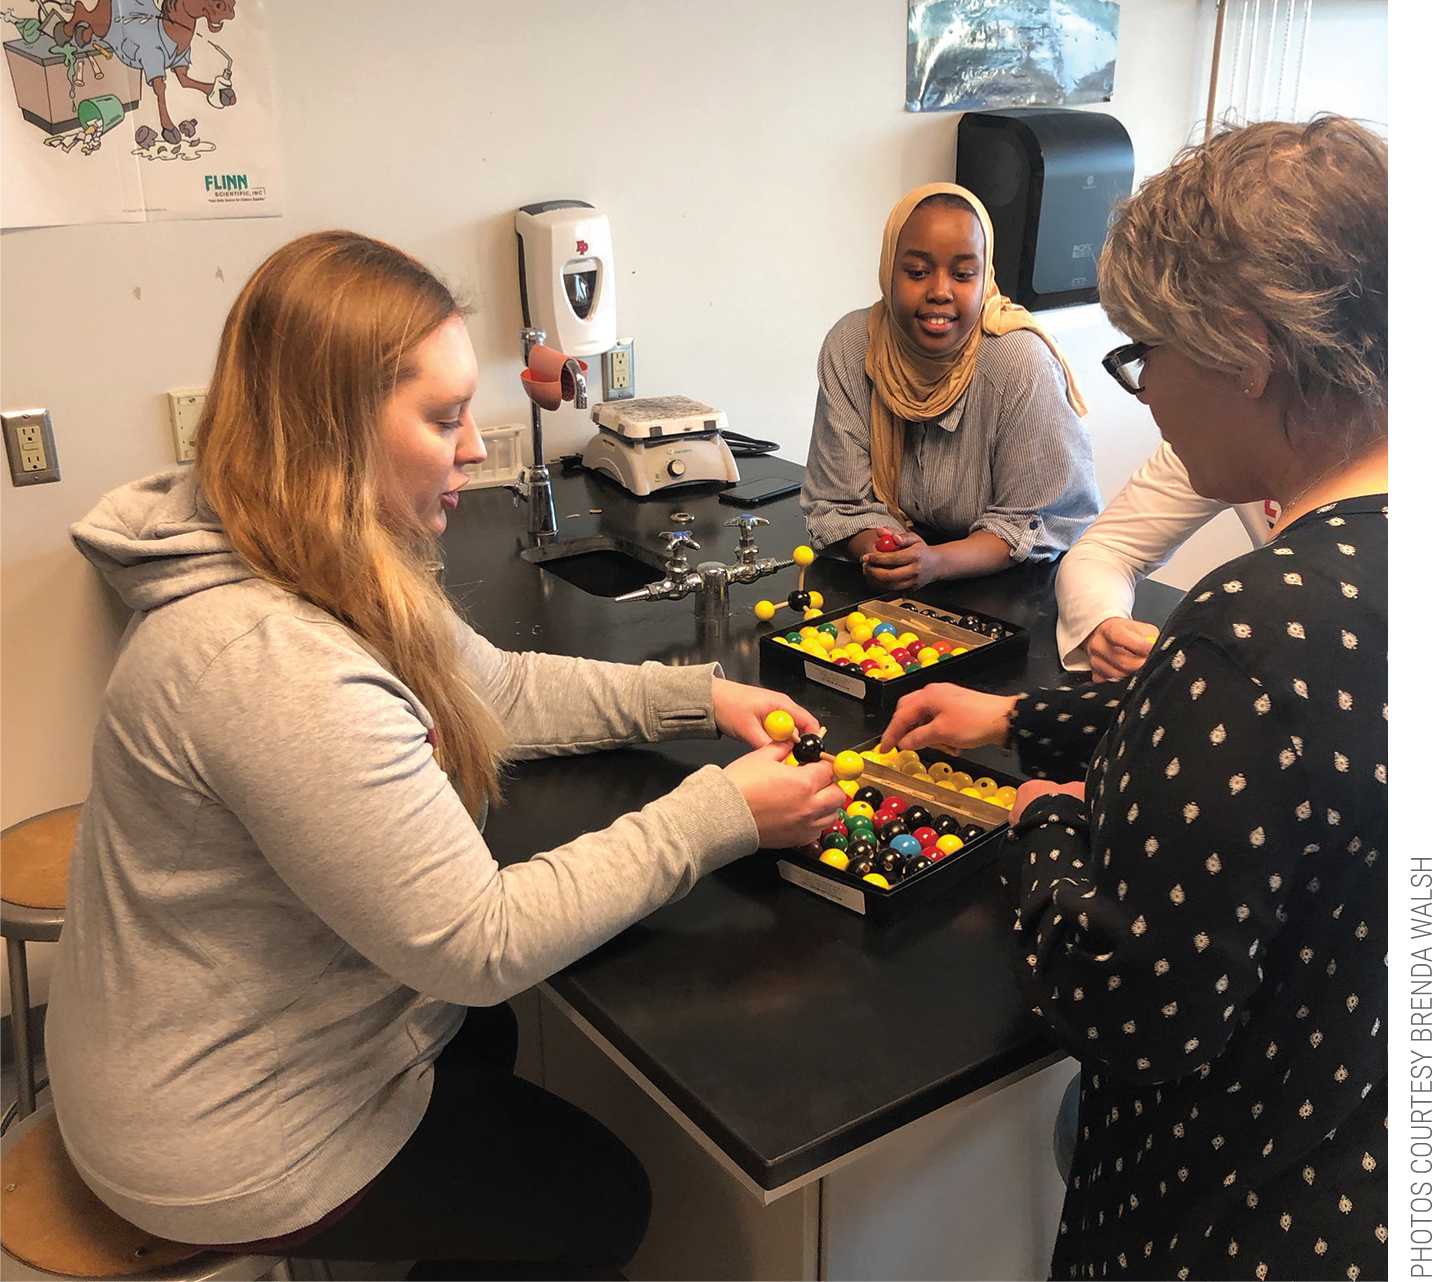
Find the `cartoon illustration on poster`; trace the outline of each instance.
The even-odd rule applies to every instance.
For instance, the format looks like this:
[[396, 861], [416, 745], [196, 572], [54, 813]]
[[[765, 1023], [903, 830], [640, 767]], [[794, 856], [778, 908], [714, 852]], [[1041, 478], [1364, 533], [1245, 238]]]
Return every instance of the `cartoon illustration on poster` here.
[[263, 0], [0, 0], [5, 82], [0, 109], [0, 225], [7, 227], [157, 219], [271, 216], [279, 213]]

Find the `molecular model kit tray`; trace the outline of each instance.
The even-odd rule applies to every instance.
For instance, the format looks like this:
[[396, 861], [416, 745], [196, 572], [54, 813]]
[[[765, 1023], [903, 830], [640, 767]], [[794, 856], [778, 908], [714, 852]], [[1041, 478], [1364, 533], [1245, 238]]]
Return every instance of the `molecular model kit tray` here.
[[782, 853], [777, 866], [783, 879], [880, 924], [895, 919], [960, 884], [992, 862], [1008, 825], [1009, 810], [1019, 779], [966, 759], [931, 749], [878, 754], [878, 739], [856, 747], [867, 762], [839, 824], [827, 830], [815, 844]]
[[799, 671], [809, 679], [878, 707], [889, 708], [909, 692], [935, 680], [962, 680], [975, 670], [997, 660], [1022, 657], [1028, 651], [1029, 633], [1022, 626], [978, 612], [938, 608], [901, 594], [889, 594], [823, 614], [810, 614], [799, 624], [764, 635], [758, 643], [762, 666]]

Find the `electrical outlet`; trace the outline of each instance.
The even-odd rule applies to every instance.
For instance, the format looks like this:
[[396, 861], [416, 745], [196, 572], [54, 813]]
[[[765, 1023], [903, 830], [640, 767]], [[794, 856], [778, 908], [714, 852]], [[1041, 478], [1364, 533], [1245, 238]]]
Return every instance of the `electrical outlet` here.
[[604, 399], [609, 401], [634, 397], [635, 393], [633, 339], [622, 339], [613, 348], [602, 354], [602, 370]]
[[47, 409], [3, 412], [5, 445], [13, 484], [18, 486], [60, 481], [60, 476], [53, 438], [51, 419]]
[[175, 445], [176, 462], [192, 461], [196, 456], [194, 437], [207, 395], [207, 388], [169, 390], [168, 395]]

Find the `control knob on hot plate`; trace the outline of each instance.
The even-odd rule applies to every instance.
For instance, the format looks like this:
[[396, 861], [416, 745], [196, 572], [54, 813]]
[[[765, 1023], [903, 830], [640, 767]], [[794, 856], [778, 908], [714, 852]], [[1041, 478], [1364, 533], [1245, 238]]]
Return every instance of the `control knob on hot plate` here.
[[667, 466], [667, 470], [670, 476], [675, 478], [684, 475], [686, 468], [685, 463], [679, 459], [672, 459]]

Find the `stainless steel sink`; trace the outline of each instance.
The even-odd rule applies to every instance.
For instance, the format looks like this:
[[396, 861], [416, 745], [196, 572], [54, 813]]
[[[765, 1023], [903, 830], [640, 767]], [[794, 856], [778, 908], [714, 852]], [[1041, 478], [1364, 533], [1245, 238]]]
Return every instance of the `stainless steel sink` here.
[[521, 557], [592, 595], [612, 598], [634, 590], [662, 577], [664, 565], [658, 554], [626, 540], [606, 535], [595, 535], [572, 540], [555, 542], [523, 550]]

